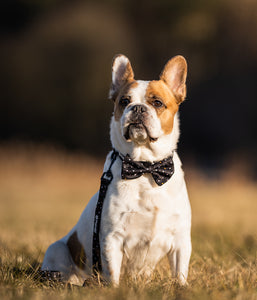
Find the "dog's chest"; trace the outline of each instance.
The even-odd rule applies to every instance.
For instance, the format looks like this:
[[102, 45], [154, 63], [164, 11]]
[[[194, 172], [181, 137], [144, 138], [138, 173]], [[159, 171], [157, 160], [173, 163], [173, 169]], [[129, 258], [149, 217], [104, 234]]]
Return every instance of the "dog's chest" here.
[[171, 246], [174, 228], [170, 222], [172, 218], [172, 212], [170, 212], [167, 189], [153, 188], [145, 178], [141, 178], [137, 184], [130, 182], [119, 186], [110, 204], [110, 216], [113, 222], [111, 230], [114, 234], [118, 234], [123, 240], [123, 250], [131, 269], [140, 269], [144, 265], [152, 265], [158, 258], [158, 260], [168, 252]]

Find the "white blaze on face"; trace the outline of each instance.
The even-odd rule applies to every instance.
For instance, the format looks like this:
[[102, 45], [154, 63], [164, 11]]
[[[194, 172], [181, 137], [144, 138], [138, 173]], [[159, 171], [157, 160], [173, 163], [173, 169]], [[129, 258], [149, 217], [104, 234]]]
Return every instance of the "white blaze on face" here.
[[129, 94], [133, 100], [133, 104], [143, 104], [146, 102], [145, 99], [146, 92], [149, 82], [150, 81], [137, 80], [137, 85], [136, 85], [129, 90]]

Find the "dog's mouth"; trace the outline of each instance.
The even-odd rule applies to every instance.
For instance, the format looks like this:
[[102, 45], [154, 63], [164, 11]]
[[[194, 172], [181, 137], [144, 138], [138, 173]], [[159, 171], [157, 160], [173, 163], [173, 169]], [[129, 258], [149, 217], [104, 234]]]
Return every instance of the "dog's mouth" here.
[[140, 143], [143, 143], [147, 141], [148, 138], [150, 142], [154, 142], [158, 140], [158, 138], [153, 137], [149, 134], [149, 130], [147, 128], [143, 123], [144, 122], [132, 122], [126, 127], [125, 131], [124, 138], [128, 141], [134, 140]]

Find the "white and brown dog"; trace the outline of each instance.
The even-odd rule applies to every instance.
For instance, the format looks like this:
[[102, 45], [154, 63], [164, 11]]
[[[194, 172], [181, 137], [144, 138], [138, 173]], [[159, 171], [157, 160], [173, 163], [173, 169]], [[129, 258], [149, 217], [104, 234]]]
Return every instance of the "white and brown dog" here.
[[[178, 109], [186, 94], [186, 85], [187, 65], [185, 59], [181, 56], [177, 56], [168, 61], [164, 68], [159, 80], [147, 81], [135, 80], [132, 68], [128, 58], [123, 55], [119, 55], [114, 58], [112, 69], [112, 84], [109, 97], [114, 100], [114, 112], [111, 122], [111, 142], [117, 156], [113, 159], [114, 150], [107, 155], [104, 171], [110, 169], [113, 178], [107, 190], [101, 212], [102, 216], [99, 235], [100, 255], [103, 276], [115, 285], [119, 284], [121, 270], [125, 270], [135, 275], [149, 275], [159, 261], [167, 254], [173, 275], [182, 284], [186, 283], [191, 252], [191, 210], [180, 160], [176, 151], [179, 133]], [[96, 209], [100, 193], [98, 192], [91, 199], [74, 228], [64, 237], [50, 246], [46, 252], [42, 267], [46, 272], [59, 271], [64, 280], [76, 284], [82, 284], [87, 277], [92, 274], [93, 258], [92, 248]], [[145, 170], [139, 169], [141, 164]]]

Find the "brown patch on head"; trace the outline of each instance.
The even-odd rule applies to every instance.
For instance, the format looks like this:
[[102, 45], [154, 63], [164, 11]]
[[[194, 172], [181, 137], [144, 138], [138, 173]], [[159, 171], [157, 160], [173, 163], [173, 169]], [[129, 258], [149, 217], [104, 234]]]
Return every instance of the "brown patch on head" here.
[[[176, 113], [178, 110], [178, 105], [175, 97], [165, 82], [161, 80], [158, 81], [151, 81], [148, 85], [146, 92], [146, 99], [149, 104], [153, 105], [153, 106], [156, 110], [156, 112], [161, 122], [162, 129], [165, 134], [170, 134], [173, 128], [174, 117]], [[159, 101], [164, 104], [160, 107], [155, 107], [154, 105], [155, 101]]]
[[114, 116], [116, 121], [119, 121], [121, 117], [126, 106], [122, 105], [123, 104], [119, 101], [123, 98], [124, 99], [130, 99], [130, 90], [138, 86], [138, 82], [136, 81], [131, 81], [123, 86], [120, 90], [115, 100], [114, 109]]
[[70, 237], [67, 242], [67, 246], [68, 246], [71, 256], [74, 262], [80, 269], [84, 269], [85, 268], [86, 260], [86, 255], [83, 247], [78, 239], [76, 230]]

